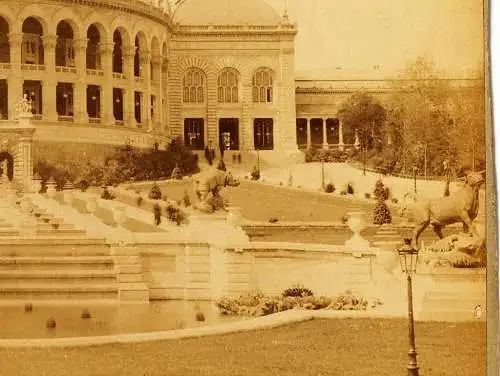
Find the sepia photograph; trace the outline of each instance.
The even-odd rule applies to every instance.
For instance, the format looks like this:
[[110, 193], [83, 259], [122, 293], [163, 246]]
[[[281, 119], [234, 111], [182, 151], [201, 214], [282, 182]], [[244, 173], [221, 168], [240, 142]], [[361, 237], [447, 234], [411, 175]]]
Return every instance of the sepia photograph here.
[[499, 311], [496, 196], [489, 40], [490, 4], [481, 0], [133, 0], [0, 0], [0, 376], [238, 376], [278, 375], [283, 376], [493, 376], [499, 373], [498, 332]]

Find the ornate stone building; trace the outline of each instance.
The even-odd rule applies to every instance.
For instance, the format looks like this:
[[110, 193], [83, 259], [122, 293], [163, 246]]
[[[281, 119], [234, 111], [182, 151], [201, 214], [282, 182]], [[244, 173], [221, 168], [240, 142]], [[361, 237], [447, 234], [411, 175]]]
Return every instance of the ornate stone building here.
[[156, 142], [163, 144], [175, 136], [181, 136], [191, 148], [200, 150], [207, 146], [249, 152], [258, 149], [271, 158], [299, 156], [298, 148], [313, 144], [328, 147], [355, 143], [343, 136], [342, 125], [336, 115], [340, 103], [351, 93], [363, 89], [380, 95], [390, 90], [384, 80], [367, 80], [323, 81], [295, 80], [294, 63], [294, 39], [298, 29], [285, 14], [281, 16], [263, 0], [183, 0], [172, 11], [167, 0], [48, 0], [44, 1], [2, 0], [0, 4], [0, 123], [14, 120], [14, 106], [25, 93], [33, 105], [33, 121], [36, 126], [35, 142], [47, 142], [118, 145], [128, 142], [141, 147], [150, 147]]

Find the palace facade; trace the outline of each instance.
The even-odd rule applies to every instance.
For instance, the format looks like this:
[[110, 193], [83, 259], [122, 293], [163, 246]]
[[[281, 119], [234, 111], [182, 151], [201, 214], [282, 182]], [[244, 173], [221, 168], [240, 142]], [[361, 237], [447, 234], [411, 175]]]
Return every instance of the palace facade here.
[[325, 147], [353, 144], [356, 140], [344, 138], [342, 125], [337, 116], [338, 106], [351, 92], [366, 90], [382, 95], [390, 90], [385, 80], [312, 81], [295, 79], [294, 60], [294, 39], [298, 29], [285, 14], [281, 16], [262, 0], [183, 0], [173, 11], [166, 0], [49, 0], [45, 1], [1, 0], [0, 5], [0, 122], [15, 122], [15, 106], [25, 94], [32, 104], [33, 121], [36, 126], [35, 141], [119, 145], [129, 142], [140, 147], [150, 147], [155, 143], [163, 144], [174, 137], [181, 136], [186, 144], [198, 151], [207, 146], [244, 151], [263, 150], [273, 155], [298, 156], [299, 147], [318, 145]]

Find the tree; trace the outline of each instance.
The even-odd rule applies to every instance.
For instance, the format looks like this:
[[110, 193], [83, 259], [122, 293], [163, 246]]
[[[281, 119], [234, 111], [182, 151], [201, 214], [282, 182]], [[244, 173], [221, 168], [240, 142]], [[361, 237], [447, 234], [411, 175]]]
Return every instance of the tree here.
[[365, 92], [357, 93], [349, 97], [342, 105], [338, 113], [338, 117], [343, 123], [346, 136], [351, 138], [353, 133], [357, 134], [361, 147], [364, 152], [363, 162], [365, 171], [366, 165], [366, 157], [367, 151], [376, 148], [381, 149], [383, 136], [383, 126], [386, 116], [385, 108], [372, 96]]
[[451, 135], [455, 130], [454, 124], [451, 120], [449, 109], [449, 104], [453, 91], [449, 84], [449, 80], [443, 79], [441, 75], [436, 68], [434, 63], [424, 57], [420, 57], [414, 62], [409, 64], [399, 79], [394, 82], [394, 87], [389, 114], [391, 131], [394, 135], [394, 146], [397, 150], [397, 154], [401, 156], [398, 169], [405, 172], [415, 167], [421, 172], [427, 175], [428, 171], [435, 173], [442, 173], [443, 167], [442, 161], [446, 158], [451, 159], [454, 152]]

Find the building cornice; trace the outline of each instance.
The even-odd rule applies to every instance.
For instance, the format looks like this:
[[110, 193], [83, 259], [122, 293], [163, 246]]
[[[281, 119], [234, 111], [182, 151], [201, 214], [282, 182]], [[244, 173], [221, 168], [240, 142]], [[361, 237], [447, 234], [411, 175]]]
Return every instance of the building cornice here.
[[51, 0], [52, 2], [76, 5], [87, 6], [93, 8], [98, 8], [112, 10], [136, 15], [156, 22], [166, 27], [171, 31], [172, 25], [170, 16], [166, 10], [162, 8], [153, 6], [145, 2], [138, 0]]
[[295, 24], [280, 24], [275, 26], [271, 25], [219, 25], [210, 24], [208, 25], [186, 25], [176, 24], [173, 28], [173, 33], [177, 36], [181, 37], [198, 36], [220, 37], [221, 38], [229, 36], [233, 37], [254, 36], [273, 36], [277, 35], [282, 36], [295, 36], [297, 33], [297, 29]]

